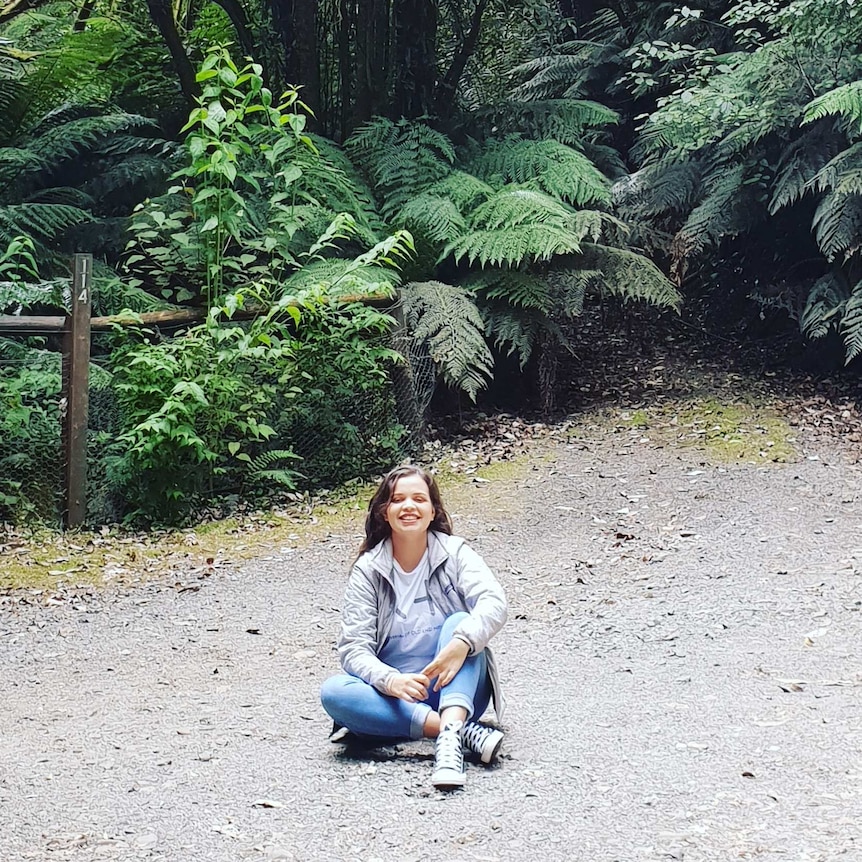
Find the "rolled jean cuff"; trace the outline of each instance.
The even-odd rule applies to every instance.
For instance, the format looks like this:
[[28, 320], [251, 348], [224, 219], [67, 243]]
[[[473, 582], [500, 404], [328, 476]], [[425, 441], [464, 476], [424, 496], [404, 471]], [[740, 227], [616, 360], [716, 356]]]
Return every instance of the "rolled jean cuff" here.
[[427, 703], [418, 703], [415, 704], [410, 724], [410, 740], [418, 740], [424, 738], [424, 727], [428, 717], [433, 710]]
[[443, 692], [440, 699], [438, 710], [440, 713], [445, 709], [453, 707], [461, 707], [466, 710], [468, 719], [472, 717], [474, 710], [474, 699], [465, 694], [458, 692]]

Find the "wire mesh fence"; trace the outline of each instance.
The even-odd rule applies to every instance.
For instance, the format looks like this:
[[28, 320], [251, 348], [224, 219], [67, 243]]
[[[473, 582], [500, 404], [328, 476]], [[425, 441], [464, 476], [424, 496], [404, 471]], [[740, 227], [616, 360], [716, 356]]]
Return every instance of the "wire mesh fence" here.
[[55, 526], [60, 526], [63, 501], [63, 482], [64, 468], [61, 435], [62, 403], [62, 358], [61, 353], [9, 339], [0, 339], [0, 521], [19, 523], [35, 521]]
[[[378, 346], [393, 347], [405, 358], [403, 362], [387, 363], [384, 375], [372, 385], [354, 387], [329, 384], [339, 376], [323, 366], [295, 393], [286, 389], [268, 404], [267, 419], [274, 433], [256, 453], [263, 465], [253, 480], [239, 485], [215, 469], [200, 494], [200, 505], [255, 498], [277, 489], [274, 481], [282, 467], [289, 466], [294, 490], [328, 489], [353, 478], [373, 478], [416, 452], [422, 443], [425, 416], [435, 384], [434, 365], [428, 353], [397, 330], [380, 338]], [[0, 337], [0, 522], [62, 524], [63, 515], [63, 482], [65, 469], [61, 430], [64, 401], [62, 385], [62, 354], [26, 339]], [[87, 526], [118, 522], [133, 513], [122, 433], [129, 426], [108, 357], [122, 335], [95, 335], [90, 366], [87, 447]], [[289, 464], [265, 459], [266, 454], [291, 453]]]

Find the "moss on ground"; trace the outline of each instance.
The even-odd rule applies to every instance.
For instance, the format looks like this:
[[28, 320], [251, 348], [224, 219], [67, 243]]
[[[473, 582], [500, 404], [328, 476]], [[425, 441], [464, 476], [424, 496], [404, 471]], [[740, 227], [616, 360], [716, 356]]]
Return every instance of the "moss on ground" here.
[[619, 428], [638, 432], [657, 443], [678, 445], [703, 451], [707, 457], [720, 462], [770, 463], [785, 463], [799, 459], [793, 430], [774, 408], [768, 405], [742, 399], [725, 401], [712, 396], [629, 411], [617, 411], [612, 419]]

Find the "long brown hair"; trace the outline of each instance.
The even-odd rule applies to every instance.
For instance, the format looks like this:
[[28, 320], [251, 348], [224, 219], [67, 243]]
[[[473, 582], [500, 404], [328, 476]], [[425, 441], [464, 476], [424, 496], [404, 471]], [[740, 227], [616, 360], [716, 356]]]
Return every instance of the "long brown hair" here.
[[428, 529], [451, 535], [452, 531], [451, 520], [443, 505], [438, 485], [431, 474], [418, 466], [410, 465], [403, 465], [392, 470], [383, 478], [370, 501], [365, 521], [365, 538], [360, 547], [357, 556], [375, 547], [391, 535], [391, 528], [385, 517], [386, 510], [391, 501], [397, 481], [407, 476], [417, 476], [423, 480], [429, 489], [429, 498], [435, 513]]

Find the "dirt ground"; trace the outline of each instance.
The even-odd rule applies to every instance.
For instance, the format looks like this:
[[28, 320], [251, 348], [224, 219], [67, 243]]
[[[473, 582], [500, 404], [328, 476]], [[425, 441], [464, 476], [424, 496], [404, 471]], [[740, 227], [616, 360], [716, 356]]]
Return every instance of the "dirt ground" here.
[[510, 599], [510, 622], [495, 642], [507, 698], [505, 755], [495, 768], [469, 765], [467, 790], [447, 795], [431, 789], [432, 746], [422, 742], [356, 755], [326, 741], [329, 724], [317, 701], [319, 684], [338, 668], [333, 648], [347, 568], [359, 540], [360, 521], [347, 513], [311, 542], [262, 543], [257, 560], [219, 571], [195, 589], [180, 590], [158, 580], [75, 603], [7, 602], [1, 609], [0, 860], [225, 862], [268, 860], [503, 862], [537, 859], [624, 862], [751, 860], [822, 862], [862, 860], [862, 479], [853, 451], [836, 437], [800, 434], [791, 463], [722, 459], [622, 416], [618, 422], [582, 420], [527, 446], [510, 466], [450, 484], [448, 499], [457, 528], [497, 571]]

